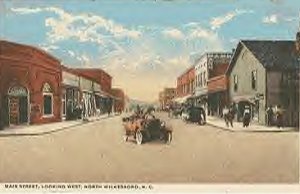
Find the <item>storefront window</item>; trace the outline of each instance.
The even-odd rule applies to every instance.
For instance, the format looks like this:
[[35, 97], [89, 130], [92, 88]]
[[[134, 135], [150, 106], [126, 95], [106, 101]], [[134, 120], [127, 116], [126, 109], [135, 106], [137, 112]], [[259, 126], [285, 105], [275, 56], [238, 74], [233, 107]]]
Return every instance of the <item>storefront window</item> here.
[[53, 115], [53, 95], [51, 87], [48, 83], [45, 83], [43, 87], [43, 113], [46, 117], [47, 116]]

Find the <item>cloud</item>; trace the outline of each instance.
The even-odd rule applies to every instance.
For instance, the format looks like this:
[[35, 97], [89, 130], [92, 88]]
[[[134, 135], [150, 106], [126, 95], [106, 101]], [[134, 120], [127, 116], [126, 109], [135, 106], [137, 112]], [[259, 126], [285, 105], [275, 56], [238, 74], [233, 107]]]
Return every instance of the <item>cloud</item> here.
[[73, 57], [75, 56], [75, 53], [73, 51], [69, 50], [67, 51], [70, 56]]
[[184, 34], [179, 30], [175, 28], [170, 28], [172, 29], [167, 29], [162, 31], [163, 35], [167, 37], [175, 39], [180, 40], [184, 39]]
[[228, 13], [222, 16], [212, 18], [210, 22], [211, 28], [213, 30], [220, 28], [222, 25], [230, 21], [234, 18], [238, 16], [239, 15], [241, 15], [247, 13], [253, 13], [253, 11], [251, 10], [241, 10], [237, 9], [234, 11], [228, 12]]
[[11, 12], [12, 11], [19, 14], [32, 14], [41, 12], [43, 10], [40, 8], [11, 8]]
[[274, 24], [278, 23], [278, 16], [276, 14], [272, 14], [274, 15], [267, 16], [263, 18], [262, 22], [268, 24]]
[[81, 42], [92, 42], [100, 44], [108, 38], [114, 38], [118, 39], [129, 38], [136, 39], [141, 36], [141, 32], [136, 30], [126, 28], [123, 26], [111, 20], [105, 18], [101, 16], [89, 13], [71, 14], [60, 8], [54, 7], [48, 7], [44, 8], [12, 8], [11, 10], [16, 13], [21, 14], [35, 14], [41, 12], [48, 12], [55, 13], [59, 17], [52, 17], [46, 18], [45, 22], [45, 26], [50, 28], [50, 31], [47, 33], [49, 41], [53, 43], [67, 39], [74, 38]]
[[59, 49], [59, 47], [55, 45], [48, 45], [42, 44], [38, 46], [40, 46], [40, 48], [41, 48], [47, 52]]

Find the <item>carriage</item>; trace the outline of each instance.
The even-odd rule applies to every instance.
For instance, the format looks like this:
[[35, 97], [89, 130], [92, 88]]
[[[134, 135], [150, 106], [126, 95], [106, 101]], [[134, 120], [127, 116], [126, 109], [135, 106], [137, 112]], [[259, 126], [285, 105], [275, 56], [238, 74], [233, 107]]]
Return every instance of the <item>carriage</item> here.
[[160, 140], [165, 142], [166, 143], [170, 143], [172, 140], [172, 127], [170, 126], [166, 126], [166, 125], [165, 121], [163, 121], [151, 115], [150, 117], [150, 115], [142, 117], [134, 116], [123, 118], [123, 125], [125, 129], [125, 141], [128, 141], [129, 137], [133, 137], [138, 145], [153, 140]]

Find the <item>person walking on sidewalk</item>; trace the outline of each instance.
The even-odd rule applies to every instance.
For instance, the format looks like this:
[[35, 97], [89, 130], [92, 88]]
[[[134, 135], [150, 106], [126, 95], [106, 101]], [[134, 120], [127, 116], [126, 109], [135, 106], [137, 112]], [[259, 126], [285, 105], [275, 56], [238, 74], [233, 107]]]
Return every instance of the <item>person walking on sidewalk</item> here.
[[229, 127], [229, 123], [232, 128], [233, 126], [233, 116], [234, 116], [233, 114], [233, 110], [228, 108], [229, 107], [225, 106], [222, 112], [225, 122], [227, 127]]
[[280, 105], [278, 105], [276, 111], [276, 123], [278, 128], [282, 128], [283, 126], [283, 111]]
[[270, 105], [267, 109], [266, 111], [267, 115], [267, 124], [268, 126], [272, 126], [273, 124], [273, 120], [274, 114], [272, 106]]
[[251, 117], [250, 112], [250, 108], [247, 104], [244, 109], [243, 120], [243, 127], [248, 127], [250, 123], [250, 119]]

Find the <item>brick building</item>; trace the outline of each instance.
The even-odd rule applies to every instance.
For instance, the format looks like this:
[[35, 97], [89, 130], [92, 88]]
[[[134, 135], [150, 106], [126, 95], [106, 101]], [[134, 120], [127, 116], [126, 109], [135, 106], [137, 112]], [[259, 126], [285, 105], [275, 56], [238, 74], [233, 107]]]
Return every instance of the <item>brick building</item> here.
[[60, 61], [54, 57], [39, 49], [34, 47], [2, 40], [0, 42], [0, 110], [1, 122], [6, 126], [14, 125], [31, 124], [52, 122], [57, 121], [61, 121], [61, 93], [60, 89], [62, 80], [62, 77]]
[[93, 82], [94, 84], [99, 84], [100, 89], [97, 89], [101, 91], [94, 92], [95, 87], [91, 86], [90, 87], [88, 81], [83, 82], [85, 83], [81, 83], [81, 87], [85, 87], [82, 89], [86, 92], [83, 92], [83, 99], [90, 99], [88, 100], [87, 101], [87, 105], [90, 104], [94, 103], [95, 105], [95, 109], [99, 109], [100, 113], [105, 113], [112, 112], [113, 110], [113, 105], [116, 100], [116, 98], [112, 95], [111, 91], [112, 87], [112, 77], [107, 73], [103, 70], [99, 68], [72, 68], [72, 72], [77, 74], [82, 77], [82, 81], [84, 78]]
[[111, 92], [112, 94], [116, 99], [114, 105], [114, 112], [116, 112], [120, 113], [124, 111], [125, 109], [125, 94], [123, 90], [119, 88], [112, 88]]
[[182, 74], [177, 78], [176, 95], [176, 101], [180, 103], [184, 102], [185, 101], [193, 95], [195, 91], [194, 83], [195, 81], [195, 67], [193, 66], [191, 66]]

